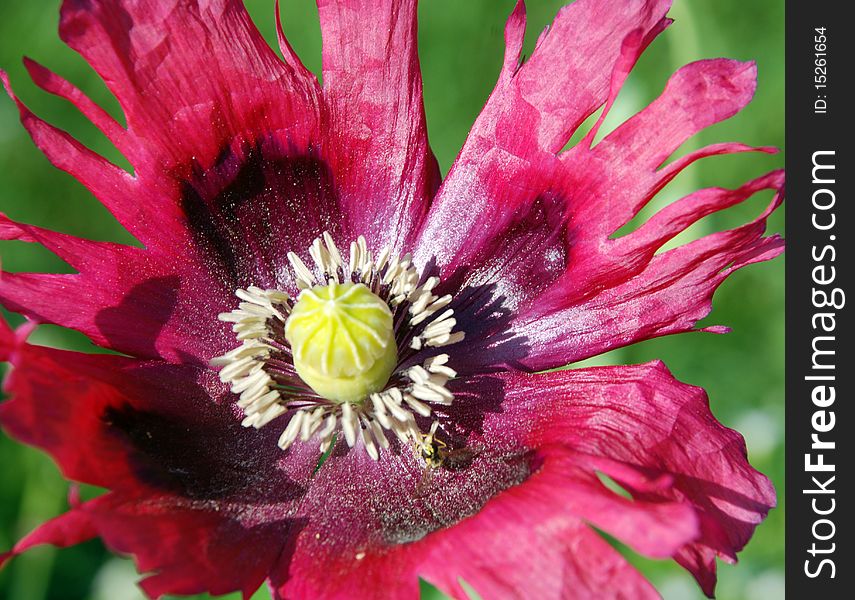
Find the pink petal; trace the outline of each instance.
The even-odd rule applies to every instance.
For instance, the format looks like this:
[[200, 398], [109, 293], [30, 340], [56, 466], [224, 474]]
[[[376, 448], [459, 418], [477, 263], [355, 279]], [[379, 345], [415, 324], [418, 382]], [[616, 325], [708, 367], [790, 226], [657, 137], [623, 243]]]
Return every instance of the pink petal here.
[[405, 253], [412, 233], [419, 226], [439, 182], [438, 166], [429, 147], [422, 98], [422, 83], [417, 52], [416, 0], [322, 0], [318, 3], [323, 40], [323, 79], [330, 140], [324, 154], [339, 177], [337, 181], [344, 209], [350, 215], [353, 235], [363, 234], [380, 248], [388, 244]]
[[2, 333], [5, 348], [0, 358], [8, 359], [15, 368], [4, 386], [11, 398], [0, 406], [0, 421], [11, 434], [29, 444], [43, 448], [55, 458], [68, 478], [114, 489], [137, 489], [142, 486], [182, 489], [187, 495], [220, 496], [260, 492], [259, 481], [287, 475], [286, 470], [311, 472], [318, 451], [285, 455], [276, 448], [276, 426], [257, 431], [240, 427], [241, 416], [231, 404], [231, 396], [211, 371], [153, 361], [141, 361], [118, 356], [77, 353], [26, 344], [22, 334]]
[[142, 177], [156, 178], [166, 168], [185, 165], [192, 156], [202, 165], [209, 165], [234, 135], [245, 135], [248, 142], [265, 131], [276, 131], [288, 136], [297, 147], [304, 147], [315, 124], [317, 83], [284, 66], [254, 27], [241, 2], [234, 0], [214, 0], [196, 3], [143, 0], [103, 1], [66, 0], [62, 9], [60, 36], [92, 65], [118, 99], [128, 120], [128, 131], [138, 142], [130, 159]]
[[31, 59], [25, 57], [24, 62], [26, 68], [35, 84], [49, 93], [56, 95], [68, 101], [74, 106], [91, 122], [121, 151], [128, 151], [131, 149], [127, 146], [128, 135], [126, 129], [102, 108], [90, 99], [78, 88], [71, 83]]
[[0, 553], [0, 568], [8, 560], [37, 545], [48, 544], [59, 547], [67, 547], [79, 544], [95, 537], [97, 533], [91, 522], [90, 518], [84, 511], [74, 509], [41, 525], [18, 542], [10, 552]]
[[561, 446], [555, 447], [544, 446], [537, 449], [539, 458], [544, 461], [539, 474], [539, 484], [543, 486], [538, 493], [544, 503], [549, 502], [559, 506], [563, 503], [565, 510], [624, 542], [637, 552], [654, 558], [670, 558], [688, 542], [693, 541], [699, 534], [698, 517], [690, 506], [677, 501], [667, 502], [645, 502], [641, 500], [628, 500], [607, 489], [599, 480], [586, 455], [574, 453]]
[[216, 509], [170, 496], [131, 497], [109, 493], [81, 505], [39, 527], [19, 542], [11, 552], [0, 555], [0, 563], [39, 544], [49, 544], [60, 547], [72, 546], [99, 535], [112, 551], [133, 555], [139, 570], [149, 575], [139, 584], [149, 598], [159, 598], [166, 594], [195, 594], [208, 593], [216, 595], [239, 591], [248, 599], [258, 588], [287, 544], [294, 524], [283, 514], [280, 520], [263, 523], [253, 522], [250, 508], [223, 506]]
[[9, 309], [39, 322], [59, 324], [82, 331], [96, 344], [140, 357], [184, 361], [193, 359], [204, 364], [213, 356], [230, 349], [228, 328], [217, 320], [217, 313], [231, 310], [235, 304], [232, 293], [195, 262], [189, 252], [179, 257], [180, 247], [174, 248], [168, 253], [111, 243], [90, 241], [14, 222], [0, 214], [0, 238], [40, 243], [77, 270], [76, 274], [0, 273], [0, 301]]
[[10, 436], [48, 451], [67, 477], [113, 490], [108, 494], [78, 507], [43, 526], [14, 547], [15, 555], [38, 543], [72, 545], [98, 534], [112, 549], [135, 556], [142, 571], [154, 573], [142, 585], [152, 598], [167, 593], [224, 593], [240, 589], [248, 596], [260, 585], [295, 532], [294, 512], [317, 463], [318, 449], [303, 444], [284, 454], [275, 443], [280, 431], [274, 426], [260, 431], [240, 427], [241, 417], [225, 399], [225, 391], [212, 375], [197, 369], [108, 355], [89, 355], [27, 345], [22, 332], [14, 333], [4, 326], [0, 332], [0, 358], [10, 360], [14, 368], [4, 390], [12, 397], [0, 406], [0, 423]]
[[150, 598], [158, 598], [165, 594], [207, 594], [217, 595], [238, 591], [247, 599], [258, 589], [294, 534], [296, 525], [284, 507], [279, 515], [260, 518], [255, 514], [259, 508], [270, 510], [267, 506], [222, 505], [217, 509], [173, 497], [126, 497], [110, 494], [89, 503], [88, 510], [101, 538], [114, 551], [134, 555], [139, 571], [148, 574], [139, 585]]
[[[715, 556], [732, 562], [776, 501], [771, 483], [749, 465], [742, 436], [718, 423], [709, 411], [708, 401], [703, 390], [677, 382], [660, 362], [641, 366], [594, 368], [533, 375], [513, 374], [506, 378], [504, 411], [492, 426], [505, 432], [505, 436], [522, 440], [536, 448], [558, 444], [577, 454], [572, 459], [579, 465], [608, 474], [633, 495], [638, 502], [684, 502], [697, 513], [700, 535], [674, 553], [675, 558], [690, 570], [710, 595], [715, 582]], [[630, 525], [620, 538], [630, 543], [646, 533], [641, 526], [633, 533]]]
[[[575, 596], [581, 598], [656, 597], [654, 590], [632, 567], [581, 521], [565, 503], [575, 493], [607, 503], [609, 495], [626, 508], [625, 520], [633, 514], [652, 529], [650, 536], [664, 535], [674, 552], [695, 535], [693, 515], [689, 515], [687, 531], [672, 519], [683, 519], [684, 506], [661, 504], [651, 511], [617, 499], [613, 493], [563, 473], [559, 461], [545, 463], [519, 486], [511, 485], [525, 467], [518, 452], [479, 456], [471, 465], [458, 471], [439, 470], [427, 481], [406, 447], [400, 457], [386, 456], [376, 463], [358, 448], [345, 455], [333, 456], [320, 470], [300, 512], [306, 516], [307, 526], [300, 535], [294, 550], [271, 577], [276, 598], [417, 598], [419, 576], [423, 576], [457, 598], [467, 598], [457, 580], [461, 576], [484, 597], [518, 598]], [[652, 517], [661, 508], [661, 517]]]
[[[34, 142], [54, 166], [74, 176], [94, 194], [128, 231], [144, 242], [152, 241], [151, 230], [156, 226], [162, 227], [161, 235], [166, 236], [175, 228], [169, 225], [169, 217], [177, 218], [177, 211], [144, 200], [162, 201], [158, 194], [153, 194], [151, 190], [142, 192], [133, 177], [123, 170], [87, 148], [68, 134], [48, 124], [34, 115], [15, 95], [5, 72], [0, 71], [0, 77], [7, 92], [17, 105], [21, 120]], [[64, 96], [69, 96], [84, 104], [84, 110], [99, 126], [107, 128], [105, 115], [93, 114], [96, 110], [88, 99], [83, 100], [82, 93], [77, 94], [55, 75], [30, 63], [30, 70], [35, 76], [37, 82]], [[111, 134], [116, 135], [115, 127], [110, 127]]]
[[[506, 27], [507, 54], [498, 85], [437, 196], [415, 256], [424, 265], [436, 264], [449, 291], [457, 291], [454, 307], [461, 330], [466, 331], [468, 351], [457, 371], [469, 373], [500, 365], [538, 369], [551, 368], [647, 337], [691, 329], [708, 311], [708, 299], [723, 277], [719, 271], [730, 262], [765, 260], [775, 255], [780, 242], [759, 236], [759, 222], [724, 237], [741, 241], [732, 248], [720, 243], [718, 252], [697, 244], [671, 256], [666, 275], [663, 259], [653, 259], [660, 246], [700, 218], [742, 200], [761, 189], [783, 187], [780, 172], [749, 183], [738, 191], [708, 190], [674, 204], [636, 232], [618, 241], [610, 238], [683, 169], [695, 161], [711, 155], [750, 151], [774, 151], [737, 144], [718, 144], [693, 152], [662, 168], [663, 161], [696, 132], [738, 112], [754, 95], [756, 70], [753, 64], [721, 59], [697, 62], [678, 70], [658, 99], [591, 148], [591, 143], [602, 118], [581, 144], [556, 156], [562, 142], [548, 142], [570, 119], [577, 94], [559, 94], [563, 63], [553, 56], [557, 47], [597, 40], [596, 60], [611, 56], [611, 80], [588, 72], [586, 81], [596, 82], [596, 106], [606, 101], [603, 119], [640, 52], [670, 21], [664, 17], [665, 4], [640, 4], [611, 30], [569, 38], [575, 19], [596, 31], [585, 19], [599, 10], [597, 2], [578, 2], [562, 12], [527, 64], [517, 65], [525, 14], [519, 4]], [[692, 302], [665, 300], [691, 294]], [[675, 287], [663, 290], [666, 277]], [[713, 257], [708, 265], [701, 264], [703, 257]]]
[[[652, 557], [673, 557], [690, 568], [700, 580], [714, 578], [714, 557], [734, 558], [775, 501], [771, 484], [747, 463], [740, 435], [721, 426], [710, 413], [703, 390], [677, 383], [660, 364], [643, 366], [566, 371], [537, 375], [506, 373], [456, 383], [457, 402], [448, 410], [459, 428], [448, 435], [469, 434], [455, 446], [471, 450], [469, 461], [428, 472], [406, 446], [375, 463], [361, 448], [335, 452], [319, 471], [299, 511], [307, 520], [293, 551], [271, 576], [279, 597], [414, 597], [417, 576], [425, 577], [457, 597], [465, 597], [457, 581], [461, 576], [484, 597], [604, 597], [648, 597], [653, 589], [590, 529], [589, 524], [607, 532], [639, 552]], [[609, 476], [635, 497], [630, 501], [601, 484], [598, 473]], [[688, 564], [693, 554], [708, 559], [704, 568]], [[492, 404], [503, 397], [500, 409]]]
[[374, 462], [360, 445], [348, 451], [342, 442], [317, 473], [299, 511], [307, 523], [297, 540], [293, 554], [271, 577], [273, 587], [282, 598], [415, 598], [418, 593], [418, 575], [425, 572], [434, 532], [476, 514], [491, 497], [525, 478], [530, 469], [522, 449], [506, 448], [498, 452], [469, 457], [454, 470], [442, 469], [428, 474], [409, 445], [384, 454], [381, 460]]
[[610, 237], [637, 214], [661, 189], [685, 168], [697, 160], [712, 155], [750, 151], [773, 152], [771, 148], [753, 148], [740, 144], [718, 144], [684, 156], [662, 168], [662, 163], [686, 141], [702, 129], [734, 115], [751, 100], [756, 86], [756, 68], [753, 64], [723, 59], [694, 62], [678, 70], [671, 78], [662, 94], [648, 107], [624, 123], [593, 148], [580, 144], [561, 155], [564, 179], [560, 183], [573, 205], [566, 236], [572, 248], [567, 269], [555, 286], [565, 306], [637, 274], [650, 258], [644, 253], [621, 253], [610, 244]]
[[[589, 296], [571, 302], [573, 295], [567, 289], [571, 282], [561, 282], [542, 296], [540, 305], [511, 324], [514, 335], [527, 343], [528, 354], [520, 361], [535, 371], [578, 360], [642, 340], [663, 335], [692, 331], [698, 321], [710, 313], [713, 293], [730, 274], [746, 265], [771, 259], [783, 252], [783, 242], [778, 236], [764, 237], [766, 219], [782, 200], [783, 174], [778, 172], [756, 180], [737, 190], [710, 189], [696, 193], [664, 209], [652, 218], [650, 227], [644, 225], [626, 238], [609, 243], [617, 256], [637, 256], [644, 268], [640, 273], [628, 279], [620, 272], [611, 275], [613, 279], [605, 288], [594, 288]], [[770, 206], [756, 220], [736, 229], [712, 234], [693, 242], [654, 256], [653, 252], [665, 241], [702, 216], [739, 202], [760, 189], [779, 189]]]
[[437, 534], [432, 553], [424, 568], [423, 575], [445, 592], [462, 600], [470, 597], [460, 583], [460, 578], [467, 583], [483, 598], [527, 599], [532, 598], [570, 598], [582, 600], [654, 599], [660, 597], [653, 587], [615, 550], [583, 522], [569, 515], [562, 515], [546, 508], [536, 494], [545, 487], [527, 484], [508, 491], [494, 500], [479, 514], [455, 527]]
[[645, 109], [618, 127], [593, 148], [579, 144], [561, 156], [573, 180], [574, 198], [580, 205], [577, 210], [585, 216], [585, 227], [580, 229], [579, 237], [594, 244], [599, 240], [610, 235], [631, 219], [650, 198], [679, 172], [673, 169], [657, 170], [683, 143], [705, 128], [735, 115], [752, 99], [756, 86], [756, 68], [754, 64], [725, 59], [715, 59], [695, 62], [681, 68], [671, 77], [662, 94]]
[[438, 193], [422, 234], [417, 256], [424, 263], [435, 257], [448, 274], [465, 263], [484, 246], [493, 247], [512, 218], [526, 213], [539, 196], [548, 194], [557, 163], [550, 160], [561, 148], [581, 122], [607, 100], [613, 67], [624, 64], [619, 58], [626, 36], [647, 38], [647, 32], [660, 31], [669, 2], [658, 0], [617, 5], [603, 0], [580, 0], [562, 9], [551, 27], [541, 37], [530, 59], [520, 67], [519, 61], [525, 25], [524, 5], [520, 2], [509, 19], [505, 32], [506, 45], [505, 62], [495, 89], [471, 131], [463, 148]]
[[[60, 35], [92, 65], [118, 99], [128, 121], [127, 131], [70, 83], [31, 61], [26, 64], [37, 85], [70, 101], [109, 137], [134, 166], [130, 175], [38, 118], [19, 102], [20, 117], [39, 147], [55, 165], [79, 179], [144, 246], [146, 250], [90, 243], [45, 231], [5, 225], [4, 237], [35, 240], [47, 246], [79, 271], [76, 275], [7, 274], [0, 286], [0, 298], [7, 307], [39, 320], [78, 329], [100, 345], [140, 357], [203, 362], [224, 351], [229, 337], [215, 315], [235, 307], [234, 289], [254, 285], [296, 291], [286, 256], [289, 249], [304, 255], [312, 240], [326, 229], [344, 246], [361, 233], [375, 246], [387, 242], [400, 245], [420, 223], [437, 181], [436, 165], [427, 146], [415, 43], [415, 8], [412, 3], [371, 4], [373, 22], [388, 22], [393, 34], [388, 44], [372, 37], [385, 28], [369, 27], [350, 34], [354, 6], [326, 3], [322, 8], [326, 39], [326, 86], [323, 91], [280, 35], [286, 62], [274, 56], [238, 0], [160, 3], [149, 0], [65, 0]], [[60, 293], [74, 309], [70, 311], [50, 300]], [[377, 64], [376, 49], [386, 52], [384, 64]], [[138, 325], [131, 331], [119, 325], [130, 320]]]

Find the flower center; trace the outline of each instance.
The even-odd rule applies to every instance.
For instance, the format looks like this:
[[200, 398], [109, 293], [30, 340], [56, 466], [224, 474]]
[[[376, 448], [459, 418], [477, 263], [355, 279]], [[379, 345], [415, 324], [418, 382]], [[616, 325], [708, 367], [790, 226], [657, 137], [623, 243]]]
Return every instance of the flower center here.
[[286, 323], [285, 336], [292, 349], [294, 366], [302, 379], [322, 397], [338, 402], [357, 403], [385, 387], [397, 363], [397, 348], [394, 335], [392, 314], [388, 305], [363, 284], [349, 282], [341, 284], [331, 281], [329, 286], [317, 286], [301, 292]]
[[236, 310], [219, 315], [220, 320], [230, 323], [240, 345], [210, 362], [220, 369], [220, 377], [238, 397], [237, 404], [246, 416], [241, 424], [258, 428], [287, 415], [289, 419], [278, 441], [283, 450], [299, 439], [319, 438], [322, 452], [329, 448], [339, 430], [351, 448], [360, 443], [372, 458], [379, 459], [380, 449], [389, 447], [387, 431], [406, 443], [424, 446], [423, 430], [436, 431], [454, 397], [445, 385], [457, 373], [447, 365], [451, 357], [435, 349], [459, 343], [465, 334], [453, 331], [456, 324], [449, 294], [438, 298], [432, 291], [440, 283], [437, 277], [422, 278], [408, 255], [400, 258], [383, 248], [374, 259], [363, 237], [352, 243], [347, 263], [326, 231], [308, 250], [315, 267], [311, 270], [293, 251], [288, 254], [300, 292], [296, 300], [283, 290], [252, 287], [235, 291], [241, 301]]

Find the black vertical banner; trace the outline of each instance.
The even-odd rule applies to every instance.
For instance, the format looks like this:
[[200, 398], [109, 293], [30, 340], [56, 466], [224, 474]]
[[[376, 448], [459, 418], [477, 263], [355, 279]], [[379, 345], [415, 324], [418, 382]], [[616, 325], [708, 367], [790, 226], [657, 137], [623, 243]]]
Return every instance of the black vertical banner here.
[[787, 3], [786, 45], [787, 289], [787, 393], [786, 406], [787, 478], [786, 482], [787, 598], [855, 598], [855, 536], [852, 513], [855, 508], [855, 400], [852, 383], [855, 373], [852, 357], [852, 306], [855, 296], [851, 283], [855, 260], [853, 241], [855, 221], [852, 217], [855, 133], [851, 117], [855, 108], [852, 75], [855, 58], [855, 31], [845, 13], [851, 6], [849, 2], [792, 0]]

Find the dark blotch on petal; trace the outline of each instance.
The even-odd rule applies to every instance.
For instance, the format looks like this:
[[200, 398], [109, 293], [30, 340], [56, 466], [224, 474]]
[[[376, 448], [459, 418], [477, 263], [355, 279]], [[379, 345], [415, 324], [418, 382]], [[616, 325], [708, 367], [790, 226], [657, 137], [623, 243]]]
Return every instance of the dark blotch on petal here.
[[213, 427], [209, 416], [200, 416], [197, 422], [141, 410], [126, 405], [118, 408], [108, 407], [101, 418], [111, 432], [122, 437], [133, 451], [128, 460], [136, 475], [144, 484], [197, 500], [231, 500], [241, 502], [287, 502], [302, 494], [300, 487], [275, 471], [278, 448], [259, 439], [259, 432], [245, 429], [221, 407], [214, 407], [209, 410], [223, 413]]
[[232, 289], [254, 285], [266, 287], [290, 286], [286, 255], [288, 251], [304, 252], [315, 238], [326, 229], [335, 235], [341, 228], [341, 213], [332, 175], [327, 163], [311, 155], [293, 155], [277, 141], [267, 141], [224, 148], [213, 167], [193, 165], [190, 174], [179, 177], [180, 203], [194, 240], [211, 267], [225, 285]]
[[[453, 358], [453, 367], [464, 380], [465, 377], [504, 370], [508, 365], [519, 369], [522, 360], [528, 356], [529, 350], [527, 338], [510, 332], [510, 326], [516, 315], [508, 306], [507, 297], [498, 290], [498, 286], [493, 284], [466, 287], [458, 292], [450, 306], [454, 310], [457, 321], [456, 330], [464, 332], [466, 336], [464, 341], [457, 347], [450, 348], [449, 352]], [[483, 393], [481, 399], [489, 397], [498, 398], [503, 396]]]
[[490, 220], [504, 220], [502, 226], [489, 229], [491, 237], [472, 244], [477, 250], [453, 262], [453, 271], [447, 274], [439, 291], [452, 290], [456, 298], [452, 305], [459, 323], [458, 330], [466, 332], [466, 353], [454, 353], [454, 368], [462, 375], [508, 368], [526, 369], [523, 363], [530, 353], [529, 341], [524, 337], [510, 333], [513, 320], [565, 272], [571, 255], [571, 234], [567, 231], [567, 198], [554, 192], [537, 195], [530, 203], [505, 216], [488, 215]]

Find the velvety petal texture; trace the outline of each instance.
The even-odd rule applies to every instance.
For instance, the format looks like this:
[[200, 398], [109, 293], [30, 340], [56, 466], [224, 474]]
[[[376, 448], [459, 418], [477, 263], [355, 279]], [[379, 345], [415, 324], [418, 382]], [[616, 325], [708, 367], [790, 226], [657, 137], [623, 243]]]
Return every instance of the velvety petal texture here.
[[[32, 139], [54, 165], [79, 179], [140, 243], [132, 245], [90, 241], [0, 216], [0, 238], [42, 245], [69, 264], [74, 273], [0, 273], [0, 304], [28, 319], [17, 331], [0, 322], [0, 359], [10, 362], [0, 423], [9, 436], [50, 453], [66, 478], [107, 489], [41, 526], [0, 557], [1, 563], [37, 544], [68, 546], [95, 537], [137, 561], [146, 595], [241, 592], [247, 599], [266, 580], [276, 599], [417, 598], [421, 577], [455, 598], [468, 598], [464, 583], [485, 598], [646, 599], [658, 593], [599, 532], [605, 532], [646, 557], [677, 560], [713, 595], [717, 558], [732, 562], [776, 501], [771, 483], [749, 465], [742, 436], [715, 421], [703, 390], [680, 383], [660, 363], [536, 373], [656, 336], [693, 331], [710, 310], [714, 291], [733, 271], [781, 253], [781, 237], [765, 235], [766, 221], [783, 200], [784, 174], [775, 170], [734, 189], [704, 188], [667, 205], [627, 234], [620, 232], [682, 169], [709, 156], [775, 150], [723, 142], [671, 159], [692, 135], [739, 112], [753, 98], [756, 65], [725, 59], [697, 61], [676, 71], [657, 100], [603, 137], [597, 134], [644, 48], [670, 25], [668, 0], [578, 0], [561, 10], [526, 61], [521, 56], [527, 17], [521, 0], [507, 21], [505, 59], [497, 83], [444, 181], [428, 144], [418, 57], [416, 0], [318, 0], [323, 45], [322, 82], [301, 63], [277, 22], [280, 56], [259, 35], [240, 0], [64, 0], [59, 35], [95, 69], [118, 100], [127, 125], [120, 124], [70, 82], [29, 59], [26, 66], [37, 86], [74, 104], [133, 165], [129, 174], [31, 112], [2, 79]], [[324, 231], [342, 249], [362, 235], [367, 252], [410, 253], [423, 282], [437, 276], [436, 296], [447, 295], [463, 340], [447, 346], [453, 402], [417, 415], [423, 440], [392, 439], [372, 458], [369, 427], [344, 429], [323, 458], [315, 440], [277, 447], [294, 413], [280, 414], [264, 427], [254, 428], [210, 361], [235, 347], [235, 334], [217, 315], [236, 309], [235, 291], [253, 286], [298, 295], [291, 251], [310, 264], [309, 248]], [[747, 200], [759, 192], [773, 197], [764, 211], [750, 223], [665, 250], [663, 246], [702, 218]], [[82, 331], [96, 344], [126, 356], [84, 354], [30, 345], [26, 336], [41, 322]], [[436, 354], [435, 348], [409, 345], [408, 368]], [[564, 150], [577, 128], [600, 109], [596, 122], [577, 145]]]

